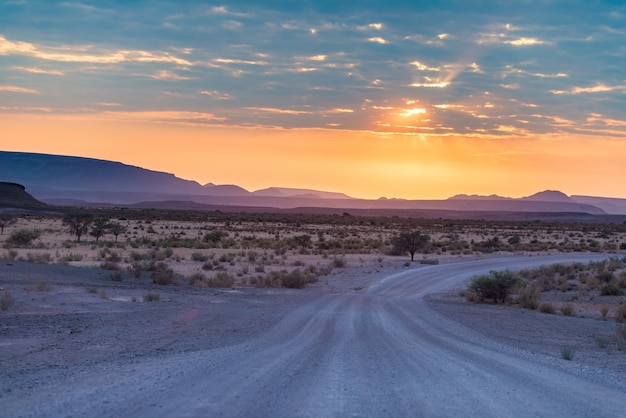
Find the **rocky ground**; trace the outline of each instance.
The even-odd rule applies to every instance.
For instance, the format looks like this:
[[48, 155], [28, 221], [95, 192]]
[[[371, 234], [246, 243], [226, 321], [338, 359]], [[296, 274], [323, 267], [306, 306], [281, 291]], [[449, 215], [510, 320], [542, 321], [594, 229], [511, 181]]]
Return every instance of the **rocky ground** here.
[[[50, 382], [74, 376], [92, 376], [93, 370], [106, 370], [108, 366], [126, 369], [133, 374], [133, 365], [170, 356], [241, 344], [266, 332], [296, 308], [329, 294], [361, 294], [372, 284], [396, 272], [408, 270], [403, 261], [367, 265], [343, 269], [302, 290], [237, 288], [229, 289], [210, 289], [185, 286], [160, 286], [149, 283], [149, 279], [119, 282], [111, 281], [107, 272], [98, 269], [53, 265], [33, 264], [10, 260], [0, 260], [0, 292], [10, 292], [14, 304], [0, 312], [0, 404], [25, 396], [36, 396], [39, 388], [49, 386]], [[433, 310], [467, 328], [468, 332], [498, 341], [502, 345], [560, 359], [562, 346], [575, 348], [574, 363], [602, 374], [615, 374], [618, 378], [626, 372], [626, 354], [613, 339], [619, 326], [613, 321], [552, 315], [512, 307], [472, 304], [459, 295], [460, 289], [427, 296], [426, 301]]]

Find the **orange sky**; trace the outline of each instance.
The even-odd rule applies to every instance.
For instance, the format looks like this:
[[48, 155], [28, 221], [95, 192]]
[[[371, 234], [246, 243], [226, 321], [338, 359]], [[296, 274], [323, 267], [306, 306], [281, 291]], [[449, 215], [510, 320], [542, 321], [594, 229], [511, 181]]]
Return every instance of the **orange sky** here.
[[476, 194], [496, 194], [513, 197], [526, 196], [545, 189], [558, 189], [567, 194], [626, 197], [616, 186], [626, 174], [625, 166], [626, 144], [613, 138], [569, 136], [485, 138], [453, 135], [449, 137], [317, 129], [277, 129], [192, 126], [164, 123], [132, 122], [111, 119], [44, 115], [0, 119], [0, 128], [4, 138], [17, 138], [1, 145], [4, 150], [82, 156], [117, 161], [159, 171], [171, 172], [182, 178], [195, 180], [201, 183], [236, 184], [250, 190], [274, 186], [307, 188], [342, 192], [361, 198], [396, 197], [415, 199], [443, 199], [459, 193]]
[[366, 3], [312, 0], [304, 2], [262, 2], [234, 0], [220, 4], [213, 2], [142, 2], [88, 0], [77, 2], [0, 1], [0, 150], [45, 153], [106, 159], [171, 173], [201, 183], [236, 184], [252, 191], [272, 186], [317, 189], [366, 198], [444, 199], [459, 193], [521, 197], [551, 188], [569, 194], [626, 198], [626, 96], [624, 32], [626, 5], [621, 2], [554, 1], [488, 2], [481, 0], [439, 2], [373, 0]]

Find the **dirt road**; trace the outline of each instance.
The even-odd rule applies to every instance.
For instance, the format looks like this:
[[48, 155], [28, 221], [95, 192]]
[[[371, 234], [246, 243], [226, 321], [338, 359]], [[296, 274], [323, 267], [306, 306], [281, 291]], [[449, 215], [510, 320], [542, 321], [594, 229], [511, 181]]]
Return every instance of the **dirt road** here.
[[[540, 257], [515, 257], [474, 260], [435, 266], [423, 266], [391, 274], [370, 284], [367, 288], [340, 292], [311, 291], [301, 304], [286, 303], [281, 309], [281, 296], [275, 298], [276, 324], [252, 331], [231, 343], [203, 349], [202, 340], [196, 340], [196, 348], [169, 352], [163, 355], [143, 355], [127, 361], [85, 363], [56, 374], [48, 368], [30, 374], [31, 389], [5, 389], [0, 398], [0, 410], [7, 416], [166, 416], [186, 417], [207, 416], [377, 416], [623, 416], [626, 409], [626, 377], [622, 372], [612, 373], [582, 364], [526, 351], [476, 331], [437, 311], [428, 301], [427, 295], [461, 287], [468, 277], [494, 269], [517, 269], [558, 262], [583, 261], [599, 257], [563, 255]], [[12, 378], [24, 388], [25, 382], [16, 371]]]

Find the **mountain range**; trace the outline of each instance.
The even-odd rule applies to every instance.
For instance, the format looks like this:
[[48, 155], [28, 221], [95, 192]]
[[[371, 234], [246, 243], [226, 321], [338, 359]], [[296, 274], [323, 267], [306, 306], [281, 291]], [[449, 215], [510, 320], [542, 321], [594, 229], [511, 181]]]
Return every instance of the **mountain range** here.
[[223, 206], [288, 209], [300, 208], [425, 210], [557, 213], [577, 213], [594, 215], [617, 214], [626, 215], [626, 199], [583, 196], [568, 196], [561, 192], [548, 190], [526, 197], [517, 199], [498, 196], [457, 195], [445, 200], [413, 200], [380, 198], [376, 200], [351, 198], [347, 194], [306, 189], [272, 187], [252, 192], [236, 185], [200, 184], [194, 181], [181, 179], [172, 174], [150, 170], [117, 162], [79, 157], [17, 152], [0, 151], [0, 181], [22, 184], [37, 199], [49, 204], [64, 205], [115, 205], [148, 207], [197, 208]]

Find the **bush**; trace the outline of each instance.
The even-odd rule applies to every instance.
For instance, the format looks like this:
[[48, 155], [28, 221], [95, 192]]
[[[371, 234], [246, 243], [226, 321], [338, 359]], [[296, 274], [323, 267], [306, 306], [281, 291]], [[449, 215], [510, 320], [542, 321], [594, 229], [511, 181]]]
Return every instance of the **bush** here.
[[626, 305], [620, 305], [617, 310], [615, 314], [615, 318], [616, 322], [624, 322], [624, 320], [626, 317]]
[[9, 237], [6, 242], [9, 244], [19, 246], [25, 247], [31, 245], [32, 241], [38, 239], [41, 235], [41, 231], [36, 229], [18, 229], [13, 231]]
[[538, 309], [540, 302], [541, 292], [536, 286], [532, 285], [528, 286], [528, 284], [520, 293], [519, 298], [519, 302], [522, 308], [534, 310]]
[[191, 254], [191, 257], [192, 261], [202, 262], [206, 262], [208, 260], [208, 256], [207, 255], [195, 252]]
[[100, 269], [113, 271], [117, 271], [121, 270], [121, 268], [118, 263], [110, 261], [105, 261], [100, 264]]
[[572, 347], [567, 346], [563, 346], [562, 348], [561, 346], [561, 355], [562, 359], [570, 361], [573, 359], [575, 353], [575, 349]]
[[303, 271], [299, 269], [296, 269], [285, 275], [282, 279], [282, 286], [288, 288], [302, 288], [308, 283], [314, 283], [317, 279], [314, 275], [308, 272]]
[[0, 308], [3, 312], [4, 311], [8, 310], [10, 307], [14, 305], [15, 301], [9, 290], [5, 290], [1, 298], [0, 299]]
[[419, 264], [426, 265], [437, 265], [439, 264], [439, 260], [437, 259], [423, 259], [419, 261]]
[[216, 273], [213, 277], [208, 280], [207, 283], [208, 287], [215, 288], [228, 288], [233, 286], [235, 281], [235, 277], [227, 272], [221, 271]]
[[177, 285], [179, 284], [175, 277], [174, 273], [172, 269], [168, 268], [162, 269], [163, 268], [153, 271], [151, 278], [152, 282], [156, 284], [163, 285]]
[[575, 312], [573, 307], [570, 303], [563, 305], [561, 308], [561, 313], [566, 316], [574, 316]]
[[149, 293], [143, 296], [143, 300], [144, 302], [148, 302], [159, 301], [160, 299], [160, 293], [154, 292], [156, 293]]
[[26, 256], [26, 260], [31, 263], [44, 264], [48, 264], [52, 261], [52, 257], [51, 254], [47, 253], [27, 253]]
[[518, 286], [522, 280], [520, 276], [510, 271], [493, 271], [488, 275], [476, 276], [472, 278], [468, 287], [468, 291], [474, 294], [479, 302], [483, 302], [486, 300], [491, 300], [495, 303], [501, 304], [507, 301], [514, 287]]
[[542, 313], [553, 314], [556, 312], [556, 308], [555, 307], [552, 303], [548, 302], [545, 302], [540, 304], [539, 309]]
[[187, 278], [188, 282], [193, 286], [200, 287], [208, 287], [208, 282], [207, 278], [204, 274], [197, 272], [198, 273], [194, 273]]

